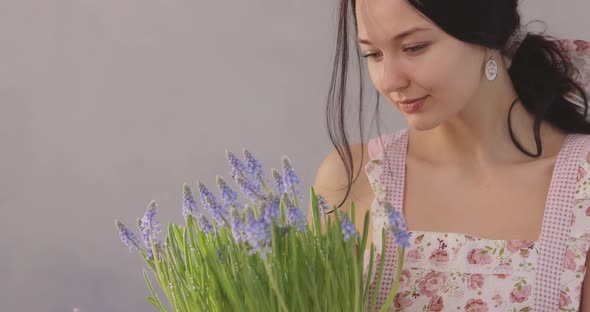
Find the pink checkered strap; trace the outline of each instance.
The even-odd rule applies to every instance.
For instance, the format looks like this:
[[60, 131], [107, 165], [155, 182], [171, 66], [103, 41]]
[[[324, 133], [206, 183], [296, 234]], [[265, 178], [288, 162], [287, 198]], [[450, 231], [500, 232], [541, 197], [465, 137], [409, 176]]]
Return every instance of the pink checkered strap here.
[[559, 310], [561, 276], [564, 264], [567, 237], [570, 232], [571, 219], [573, 213], [576, 177], [580, 161], [586, 158], [590, 147], [590, 136], [581, 134], [569, 134], [564, 142], [561, 150], [558, 155], [550, 185], [543, 221], [540, 240], [537, 244], [538, 254], [537, 270], [534, 287], [534, 306], [533, 311], [546, 311], [551, 312]]
[[[376, 198], [380, 203], [384, 200], [390, 202], [397, 211], [401, 211], [403, 201], [405, 177], [405, 161], [408, 143], [408, 129], [405, 128], [401, 130], [381, 137], [383, 143], [382, 145], [378, 137], [369, 142], [369, 154], [382, 161], [382, 169], [380, 179], [385, 189], [385, 198]], [[385, 255], [381, 287], [376, 299], [376, 306], [380, 308], [384, 303], [391, 289], [391, 285], [394, 277], [397, 265], [397, 247], [390, 231], [388, 231], [386, 236]], [[375, 284], [371, 284], [370, 295], [372, 296]]]
[[[560, 284], [565, 255], [566, 240], [570, 230], [576, 178], [578, 166], [581, 160], [585, 159], [590, 149], [590, 136], [581, 134], [569, 134], [566, 138], [558, 155], [551, 180], [545, 208], [540, 238], [537, 246], [539, 254], [536, 278], [533, 292], [535, 295], [533, 311], [559, 311]], [[385, 200], [391, 203], [397, 211], [401, 211], [404, 199], [405, 167], [408, 142], [408, 129], [403, 129], [397, 132], [381, 137], [383, 144], [376, 138], [369, 142], [369, 152], [372, 159], [381, 159], [383, 168], [380, 178], [385, 189], [385, 198], [377, 198], [378, 202]], [[391, 283], [395, 275], [397, 246], [388, 231], [386, 240], [385, 259], [381, 289], [377, 297], [377, 307], [382, 306], [391, 288]], [[374, 283], [371, 288], [371, 294], [374, 287]]]

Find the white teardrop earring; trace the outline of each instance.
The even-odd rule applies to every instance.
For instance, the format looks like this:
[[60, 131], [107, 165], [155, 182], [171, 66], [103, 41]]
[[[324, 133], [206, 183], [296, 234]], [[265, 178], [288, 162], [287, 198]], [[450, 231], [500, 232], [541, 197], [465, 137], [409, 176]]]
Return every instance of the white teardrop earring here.
[[496, 79], [498, 72], [498, 67], [497, 63], [492, 55], [491, 55], [487, 62], [486, 61], [485, 71], [485, 75], [487, 80], [492, 81]]

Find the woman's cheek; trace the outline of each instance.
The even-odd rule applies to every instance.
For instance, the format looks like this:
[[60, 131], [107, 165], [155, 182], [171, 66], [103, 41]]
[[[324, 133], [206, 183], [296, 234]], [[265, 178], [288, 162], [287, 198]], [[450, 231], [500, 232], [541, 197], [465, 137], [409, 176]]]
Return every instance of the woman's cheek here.
[[384, 89], [382, 83], [382, 68], [378, 65], [380, 64], [375, 64], [371, 62], [369, 62], [368, 67], [368, 71], [370, 79], [375, 88], [384, 96], [386, 95], [384, 94], [383, 93]]

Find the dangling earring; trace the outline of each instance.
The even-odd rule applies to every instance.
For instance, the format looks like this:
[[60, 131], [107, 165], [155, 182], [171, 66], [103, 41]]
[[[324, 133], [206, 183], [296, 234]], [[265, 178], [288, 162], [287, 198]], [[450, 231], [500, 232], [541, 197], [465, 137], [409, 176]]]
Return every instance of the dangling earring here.
[[492, 81], [496, 79], [498, 72], [498, 67], [497, 63], [494, 58], [492, 54], [486, 63], [485, 71], [485, 75], [487, 79], [487, 80]]

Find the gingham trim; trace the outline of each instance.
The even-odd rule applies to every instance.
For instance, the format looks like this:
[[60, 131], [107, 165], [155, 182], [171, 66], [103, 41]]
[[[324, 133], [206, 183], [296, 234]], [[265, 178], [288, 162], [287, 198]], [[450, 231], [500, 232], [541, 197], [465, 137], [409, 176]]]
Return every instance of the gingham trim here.
[[581, 159], [585, 159], [590, 145], [590, 136], [579, 134], [569, 134], [565, 140], [564, 145], [557, 158], [550, 186], [542, 227], [540, 241], [537, 245], [538, 251], [538, 266], [534, 287], [534, 306], [533, 311], [546, 312], [558, 311], [559, 309], [561, 275], [563, 270], [567, 237], [570, 231], [570, 226], [572, 215], [572, 208], [574, 204], [575, 187], [577, 170]]
[[[408, 129], [405, 128], [382, 138], [385, 145], [383, 159], [383, 170], [380, 179], [387, 190], [385, 198], [397, 211], [401, 211], [401, 207], [403, 202], [403, 197], [405, 178], [405, 160], [408, 142]], [[394, 280], [397, 263], [397, 247], [390, 231], [387, 231], [385, 249], [385, 255], [381, 287], [376, 299], [376, 307], [380, 308], [384, 304], [389, 293]], [[373, 295], [375, 283], [370, 286], [370, 294]]]

